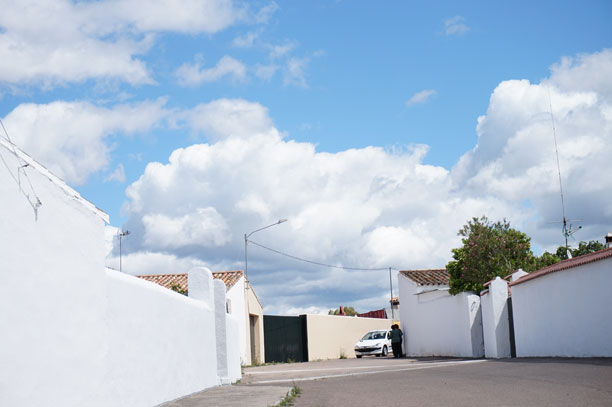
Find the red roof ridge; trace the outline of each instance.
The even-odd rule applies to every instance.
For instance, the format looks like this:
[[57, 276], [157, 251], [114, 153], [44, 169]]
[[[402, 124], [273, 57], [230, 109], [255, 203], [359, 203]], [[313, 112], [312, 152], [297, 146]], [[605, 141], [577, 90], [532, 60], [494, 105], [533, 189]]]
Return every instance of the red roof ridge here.
[[612, 257], [612, 247], [598, 251], [569, 259], [567, 259], [526, 275], [513, 282], [508, 283], [510, 287], [554, 272], [566, 270], [601, 260]]
[[146, 278], [160, 276], [181, 276], [189, 274], [187, 273], [165, 273], [163, 274], [150, 274], [140, 275], [136, 275], [136, 277], [142, 278]]

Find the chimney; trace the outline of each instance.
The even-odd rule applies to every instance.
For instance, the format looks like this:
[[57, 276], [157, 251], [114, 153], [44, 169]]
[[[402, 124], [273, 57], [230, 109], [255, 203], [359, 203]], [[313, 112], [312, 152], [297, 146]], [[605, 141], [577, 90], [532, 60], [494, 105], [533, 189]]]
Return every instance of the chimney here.
[[612, 233], [608, 233], [604, 238], [605, 240], [605, 244], [606, 248], [611, 248], [612, 246]]

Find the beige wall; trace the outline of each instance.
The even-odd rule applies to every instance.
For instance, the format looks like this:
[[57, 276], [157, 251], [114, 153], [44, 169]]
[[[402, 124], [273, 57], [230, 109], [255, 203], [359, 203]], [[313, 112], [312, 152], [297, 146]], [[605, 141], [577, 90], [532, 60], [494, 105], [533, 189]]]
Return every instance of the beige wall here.
[[366, 318], [324, 315], [307, 315], [308, 352], [310, 361], [325, 359], [338, 359], [343, 354], [350, 358], [355, 358], [354, 345], [369, 331], [381, 329], [389, 329], [393, 322], [386, 319]]
[[[251, 365], [257, 362], [263, 364], [265, 360], [264, 345], [263, 314], [263, 308], [251, 286], [249, 286], [245, 291], [246, 314], [247, 316], [245, 323], [246, 323], [246, 340], [247, 344], [246, 349], [247, 365]], [[251, 337], [250, 316], [254, 316], [256, 321], [255, 326], [255, 354], [252, 354], [251, 349]]]

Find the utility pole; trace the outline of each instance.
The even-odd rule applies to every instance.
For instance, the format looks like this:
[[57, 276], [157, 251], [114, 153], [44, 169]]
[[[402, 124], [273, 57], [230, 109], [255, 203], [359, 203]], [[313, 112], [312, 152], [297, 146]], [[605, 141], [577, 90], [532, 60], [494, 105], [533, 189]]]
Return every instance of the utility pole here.
[[394, 317], [393, 300], [393, 296], [392, 279], [392, 269], [393, 268], [389, 267], [389, 271], [390, 289], [390, 303], [391, 313], [392, 319], [396, 319]]

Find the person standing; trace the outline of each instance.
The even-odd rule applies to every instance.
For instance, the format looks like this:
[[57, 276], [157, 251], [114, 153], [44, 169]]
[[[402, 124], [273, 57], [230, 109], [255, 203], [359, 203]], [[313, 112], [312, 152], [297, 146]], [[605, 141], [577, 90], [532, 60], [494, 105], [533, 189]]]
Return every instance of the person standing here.
[[390, 333], [391, 344], [394, 358], [400, 358], [402, 355], [402, 338], [403, 334], [398, 325], [394, 323], [391, 327], [392, 329]]

